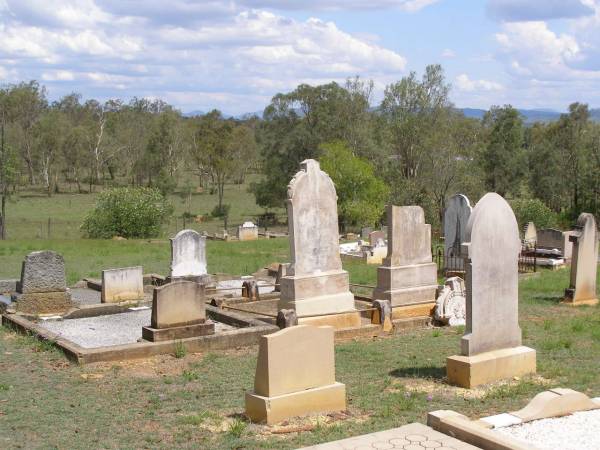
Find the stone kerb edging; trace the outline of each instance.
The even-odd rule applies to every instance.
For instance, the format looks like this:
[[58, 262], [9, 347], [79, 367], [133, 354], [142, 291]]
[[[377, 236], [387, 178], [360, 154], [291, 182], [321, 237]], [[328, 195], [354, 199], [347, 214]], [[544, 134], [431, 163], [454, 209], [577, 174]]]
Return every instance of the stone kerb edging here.
[[521, 410], [487, 417], [477, 420], [472, 420], [462, 414], [449, 410], [441, 410], [430, 412], [427, 418], [427, 424], [436, 430], [482, 448], [496, 450], [531, 450], [532, 446], [526, 446], [513, 438], [493, 432], [493, 429], [516, 425], [540, 419], [545, 419], [569, 415], [575, 412], [587, 411], [600, 408], [600, 398], [590, 399], [587, 395], [570, 389], [556, 388], [538, 394]]

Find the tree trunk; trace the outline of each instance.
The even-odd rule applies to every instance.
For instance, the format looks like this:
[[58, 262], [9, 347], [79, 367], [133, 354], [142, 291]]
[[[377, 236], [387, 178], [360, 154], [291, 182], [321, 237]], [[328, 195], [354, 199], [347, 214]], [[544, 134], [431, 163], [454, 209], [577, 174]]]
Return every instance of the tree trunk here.
[[2, 194], [1, 204], [0, 231], [0, 239], [5, 240], [6, 238], [6, 196], [7, 198], [6, 190], [4, 190]]

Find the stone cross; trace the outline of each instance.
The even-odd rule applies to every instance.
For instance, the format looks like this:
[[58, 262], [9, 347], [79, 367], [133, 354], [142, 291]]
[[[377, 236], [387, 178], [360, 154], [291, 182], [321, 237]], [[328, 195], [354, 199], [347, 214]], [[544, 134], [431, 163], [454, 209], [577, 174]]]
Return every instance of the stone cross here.
[[573, 244], [572, 258], [570, 280], [570, 286], [565, 292], [566, 301], [576, 304], [596, 304], [598, 301], [596, 293], [596, 287], [598, 260], [598, 246], [599, 240], [597, 227], [594, 215], [589, 213], [581, 213], [578, 219], [575, 231], [571, 234], [570, 239]]
[[488, 193], [477, 203], [470, 217], [466, 232], [467, 263], [466, 274], [467, 307], [466, 330], [461, 342], [461, 351], [463, 356], [470, 356], [485, 352], [507, 348], [517, 347], [521, 345], [521, 332], [518, 322], [518, 258], [521, 248], [518, 226], [514, 213], [508, 203], [497, 193]]
[[465, 241], [465, 237], [467, 225], [472, 209], [469, 199], [464, 194], [456, 194], [447, 201], [444, 217], [444, 238], [445, 256], [460, 256], [462, 251], [462, 245]]
[[170, 239], [171, 245], [171, 278], [201, 276], [207, 274], [206, 253], [206, 238], [193, 230], [182, 230], [175, 235], [175, 237]]

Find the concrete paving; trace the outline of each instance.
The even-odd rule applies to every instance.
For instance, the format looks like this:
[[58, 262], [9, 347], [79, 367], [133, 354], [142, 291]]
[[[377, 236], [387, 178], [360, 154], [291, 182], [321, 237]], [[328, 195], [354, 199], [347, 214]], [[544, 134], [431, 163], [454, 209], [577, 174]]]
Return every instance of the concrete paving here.
[[[39, 322], [40, 326], [61, 336], [85, 348], [93, 348], [134, 343], [140, 340], [142, 336], [142, 326], [150, 326], [151, 308], [117, 314], [92, 317], [88, 318], [60, 320], [50, 320]], [[215, 322], [215, 333], [231, 330], [236, 328], [219, 322]]]
[[416, 450], [434, 449], [437, 450], [477, 450], [478, 447], [465, 443], [454, 438], [436, 431], [425, 425], [418, 423], [413, 423], [397, 428], [383, 431], [313, 446], [303, 449], [320, 450], [358, 450], [391, 449]]

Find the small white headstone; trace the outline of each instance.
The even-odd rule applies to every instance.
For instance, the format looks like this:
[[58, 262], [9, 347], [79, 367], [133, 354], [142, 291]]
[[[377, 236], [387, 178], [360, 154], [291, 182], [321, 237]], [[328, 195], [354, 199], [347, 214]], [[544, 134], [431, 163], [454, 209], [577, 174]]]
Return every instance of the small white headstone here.
[[175, 237], [170, 239], [171, 245], [171, 277], [174, 278], [180, 277], [199, 276], [207, 274], [206, 259], [206, 238], [193, 230], [181, 230]]

